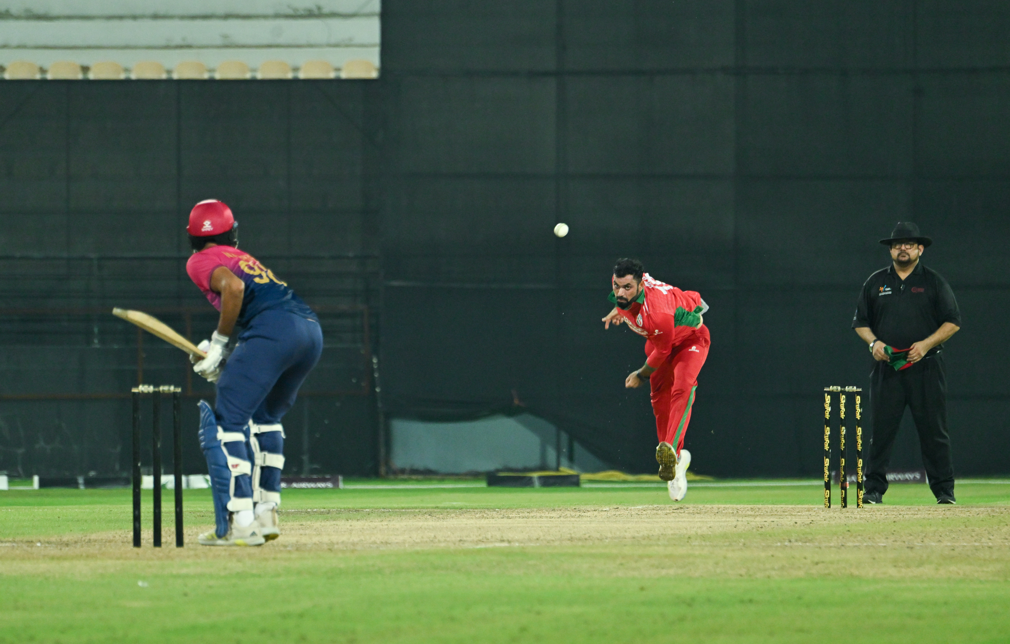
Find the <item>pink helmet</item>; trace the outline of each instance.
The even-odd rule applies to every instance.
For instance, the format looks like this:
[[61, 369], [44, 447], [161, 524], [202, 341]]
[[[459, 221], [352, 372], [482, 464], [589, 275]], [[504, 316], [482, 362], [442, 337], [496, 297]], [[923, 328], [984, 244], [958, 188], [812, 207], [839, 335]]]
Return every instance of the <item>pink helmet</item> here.
[[232, 212], [226, 204], [218, 200], [211, 199], [202, 201], [195, 205], [190, 214], [187, 232], [191, 235], [197, 237], [205, 237], [217, 235], [231, 231], [236, 225]]

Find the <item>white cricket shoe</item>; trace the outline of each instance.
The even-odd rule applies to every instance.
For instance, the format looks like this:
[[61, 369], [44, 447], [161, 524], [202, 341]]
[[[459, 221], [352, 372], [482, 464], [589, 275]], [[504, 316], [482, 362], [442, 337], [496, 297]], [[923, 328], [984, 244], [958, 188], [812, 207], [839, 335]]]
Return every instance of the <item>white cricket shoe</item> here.
[[263, 512], [256, 516], [256, 523], [259, 528], [259, 532], [267, 542], [277, 539], [280, 535], [278, 515], [275, 507]]
[[198, 536], [198, 541], [200, 545], [215, 546], [222, 546], [235, 545], [229, 541], [229, 535], [225, 535], [224, 537], [218, 537], [215, 528], [207, 532], [202, 533]]
[[217, 537], [215, 529], [199, 535], [198, 539], [199, 545], [218, 546], [262, 546], [265, 542], [265, 538], [260, 532], [260, 527], [257, 521], [246, 527], [240, 527], [234, 524], [233, 519], [229, 531], [224, 537]]
[[682, 448], [676, 467], [676, 473], [673, 479], [668, 482], [668, 492], [672, 501], [679, 501], [683, 500], [687, 493], [688, 485], [686, 474], [691, 462], [691, 453], [687, 450]]

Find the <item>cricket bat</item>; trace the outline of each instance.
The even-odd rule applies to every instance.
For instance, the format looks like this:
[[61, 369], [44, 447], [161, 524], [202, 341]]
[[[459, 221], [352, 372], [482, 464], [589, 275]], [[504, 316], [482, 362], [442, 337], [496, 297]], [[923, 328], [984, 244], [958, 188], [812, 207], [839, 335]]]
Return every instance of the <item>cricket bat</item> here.
[[203, 359], [207, 356], [187, 339], [167, 325], [151, 315], [139, 311], [114, 308], [112, 314], [132, 323], [189, 354]]

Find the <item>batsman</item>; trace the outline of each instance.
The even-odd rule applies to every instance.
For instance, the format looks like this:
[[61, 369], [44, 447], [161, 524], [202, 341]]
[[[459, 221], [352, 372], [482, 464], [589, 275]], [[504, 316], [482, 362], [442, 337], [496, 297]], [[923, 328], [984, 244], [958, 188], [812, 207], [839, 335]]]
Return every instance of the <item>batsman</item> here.
[[300, 387], [321, 356], [323, 340], [317, 315], [289, 287], [249, 254], [238, 249], [237, 223], [230, 208], [219, 200], [205, 200], [191, 210], [187, 229], [193, 252], [186, 265], [189, 276], [220, 314], [216, 332], [198, 346], [207, 356], [194, 365], [195, 372], [218, 385], [214, 408], [203, 400], [199, 402], [201, 416], [200, 441], [209, 467], [215, 510], [215, 529], [200, 535], [199, 544], [215, 546], [258, 546], [280, 535], [277, 510], [281, 500], [281, 473], [285, 460], [283, 454], [284, 431], [280, 421], [293, 404]]
[[638, 260], [624, 258], [617, 261], [613, 271], [611, 301], [616, 307], [602, 320], [608, 330], [611, 324], [625, 324], [635, 333], [645, 338], [646, 363], [628, 376], [625, 382], [626, 388], [638, 388], [646, 382], [650, 384], [652, 405], [656, 420], [659, 445], [656, 450], [660, 479], [667, 481], [669, 496], [674, 501], [681, 501], [687, 493], [686, 473], [691, 461], [691, 454], [683, 446], [698, 383], [697, 378], [709, 352], [710, 334], [701, 317], [709, 308], [697, 292], [685, 291], [652, 278]]

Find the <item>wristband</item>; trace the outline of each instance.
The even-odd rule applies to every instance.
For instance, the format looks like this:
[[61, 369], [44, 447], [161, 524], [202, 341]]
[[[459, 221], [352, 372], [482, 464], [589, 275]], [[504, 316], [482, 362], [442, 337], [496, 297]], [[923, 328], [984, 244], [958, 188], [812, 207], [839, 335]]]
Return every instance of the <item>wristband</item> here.
[[220, 346], [222, 348], [226, 346], [229, 340], [229, 336], [222, 335], [215, 330], [212, 334], [212, 345]]
[[874, 346], [878, 341], [879, 343], [879, 339], [875, 339], [875, 340], [871, 342], [869, 346], [869, 350], [871, 353], [872, 355], [874, 347]]

